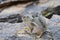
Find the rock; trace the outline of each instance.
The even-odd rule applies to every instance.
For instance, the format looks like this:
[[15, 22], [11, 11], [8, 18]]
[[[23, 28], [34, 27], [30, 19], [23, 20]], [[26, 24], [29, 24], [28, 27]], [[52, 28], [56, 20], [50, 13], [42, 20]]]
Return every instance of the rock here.
[[8, 16], [5, 18], [0, 18], [0, 22], [4, 22], [15, 23], [19, 23], [23, 22], [22, 17], [21, 18], [20, 14], [15, 14]]
[[60, 6], [57, 6], [53, 8], [53, 10], [52, 14], [60, 15]]
[[53, 15], [60, 15], [60, 6], [55, 6], [57, 7], [51, 8], [53, 7], [45, 9], [42, 13], [46, 18], [51, 19]]
[[48, 6], [48, 8], [42, 11], [42, 14], [47, 18], [49, 19], [54, 15], [52, 14], [53, 8], [49, 8]]
[[40, 0], [40, 3], [45, 3], [49, 1], [50, 0]]
[[4, 40], [33, 40], [32, 37], [28, 36], [30, 35], [24, 35], [26, 36], [22, 36], [18, 37], [14, 36], [9, 37], [6, 39]]
[[0, 22], [6, 22], [7, 20], [7, 18], [0, 18]]
[[[4, 8], [5, 7], [6, 8], [8, 6], [8, 7], [12, 5], [15, 5], [20, 3], [23, 3], [24, 4], [24, 3], [27, 3], [32, 1], [32, 2], [38, 1], [38, 0], [2, 0], [0, 1], [0, 8]], [[7, 4], [9, 4], [7, 5]]]
[[59, 24], [60, 22], [60, 16], [58, 15], [53, 15], [51, 19], [49, 19], [55, 23]]
[[22, 18], [20, 14], [15, 14], [8, 16], [8, 23], [11, 18], [10, 24], [12, 22], [13, 24], [16, 20], [17, 23], [23, 22]]

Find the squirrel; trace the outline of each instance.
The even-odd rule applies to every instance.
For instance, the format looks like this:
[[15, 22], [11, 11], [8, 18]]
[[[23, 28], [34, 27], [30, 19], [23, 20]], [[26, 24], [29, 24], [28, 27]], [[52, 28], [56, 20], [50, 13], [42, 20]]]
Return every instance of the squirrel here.
[[23, 22], [24, 22], [28, 25], [29, 29], [29, 34], [36, 34], [38, 38], [40, 38], [46, 30], [46, 27], [43, 27], [43, 26], [40, 21], [39, 21], [37, 17], [32, 19], [28, 16], [24, 16], [23, 18]]

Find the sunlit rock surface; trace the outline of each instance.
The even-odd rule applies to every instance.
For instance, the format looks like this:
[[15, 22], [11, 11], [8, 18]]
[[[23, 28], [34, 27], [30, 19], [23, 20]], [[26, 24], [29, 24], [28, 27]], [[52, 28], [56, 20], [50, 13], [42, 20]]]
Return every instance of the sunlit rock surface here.
[[[20, 5], [15, 5], [15, 6], [12, 6], [3, 10], [2, 12], [0, 12], [0, 18], [3, 18], [12, 14], [21, 14], [21, 15], [28, 15], [31, 16], [33, 13], [37, 13], [38, 12], [38, 13], [41, 13], [42, 10], [46, 9], [47, 7], [52, 7], [52, 6], [54, 7], [58, 5], [60, 5], [60, 0], [50, 0], [50, 1], [44, 4], [40, 4], [36, 6], [36, 5], [31, 5], [25, 8], [25, 5], [22, 5], [20, 4]], [[4, 23], [4, 22], [0, 23], [0, 38], [2, 38], [0, 39], [1, 40], [1, 39], [4, 40], [5, 37], [5, 40], [25, 40], [26, 39], [26, 40], [35, 40], [36, 38], [33, 39], [33, 37], [30, 36], [30, 35], [24, 35], [24, 37], [15, 37], [16, 36], [12, 37], [14, 35], [15, 35], [17, 30], [23, 29], [26, 25], [24, 23], [14, 23], [12, 24], [12, 23], [8, 23], [8, 22], [6, 22]], [[54, 40], [60, 40], [60, 24], [59, 23], [57, 24], [56, 22], [59, 21], [59, 17], [58, 16], [56, 16], [57, 18], [56, 20], [55, 17], [52, 17], [52, 19], [49, 20], [48, 19], [46, 19], [47, 27], [48, 28], [47, 31], [50, 31], [52, 34], [53, 35], [53, 38]], [[36, 40], [50, 40], [49, 35], [48, 33], [46, 33], [42, 36], [42, 38]], [[30, 13], [31, 13], [31, 14]], [[58, 19], [58, 20], [57, 20]], [[35, 36], [34, 37], [35, 37]]]

